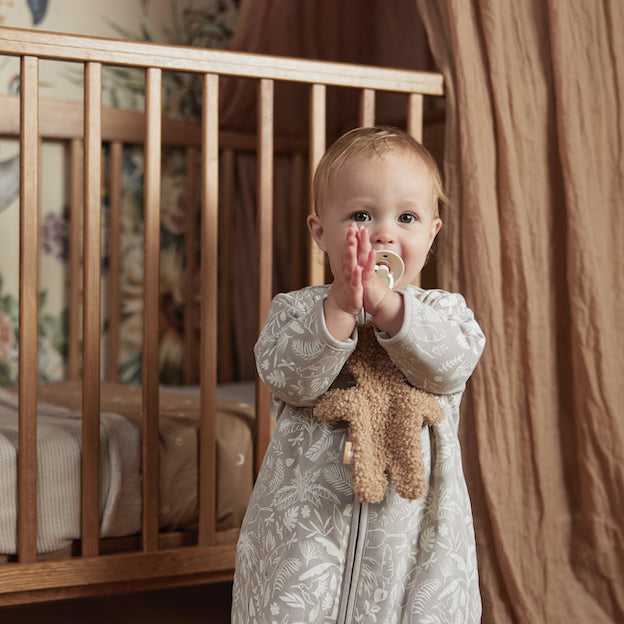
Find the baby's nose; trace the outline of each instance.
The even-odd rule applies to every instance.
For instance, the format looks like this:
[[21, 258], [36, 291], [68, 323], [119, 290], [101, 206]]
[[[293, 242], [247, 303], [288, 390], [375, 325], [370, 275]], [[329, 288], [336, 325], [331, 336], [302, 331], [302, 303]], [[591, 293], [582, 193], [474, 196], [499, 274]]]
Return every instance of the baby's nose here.
[[392, 232], [389, 228], [380, 226], [376, 228], [371, 234], [371, 243], [375, 244], [387, 245], [395, 243], [395, 238]]

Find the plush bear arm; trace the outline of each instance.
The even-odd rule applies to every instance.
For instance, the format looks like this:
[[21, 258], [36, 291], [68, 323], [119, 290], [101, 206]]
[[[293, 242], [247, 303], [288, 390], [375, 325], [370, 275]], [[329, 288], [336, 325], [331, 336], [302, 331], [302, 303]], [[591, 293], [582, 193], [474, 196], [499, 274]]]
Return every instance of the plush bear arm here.
[[334, 389], [329, 391], [316, 402], [313, 412], [315, 417], [324, 422], [331, 425], [335, 425], [341, 423], [350, 423], [356, 414], [361, 413], [363, 406], [361, 395], [357, 392], [355, 387], [344, 389]]
[[421, 395], [418, 407], [422, 415], [424, 424], [431, 425], [439, 424], [445, 418], [445, 413], [442, 407], [434, 395], [429, 394], [423, 391], [419, 391]]

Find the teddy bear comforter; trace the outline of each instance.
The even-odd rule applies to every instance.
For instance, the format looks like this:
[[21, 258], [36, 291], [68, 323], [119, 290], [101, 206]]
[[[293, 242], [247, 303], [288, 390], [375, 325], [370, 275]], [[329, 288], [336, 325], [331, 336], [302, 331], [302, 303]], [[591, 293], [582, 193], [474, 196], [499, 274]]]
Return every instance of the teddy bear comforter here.
[[312, 287], [275, 297], [255, 350], [259, 374], [273, 392], [276, 427], [243, 522], [238, 544], [232, 614], [232, 624], [268, 623], [436, 622], [480, 622], [481, 611], [473, 525], [457, 433], [461, 395], [483, 349], [486, 340], [461, 295], [409, 287], [405, 291], [405, 324], [393, 338], [378, 333], [377, 339], [411, 385], [436, 395], [446, 417], [437, 424], [422, 427], [421, 446], [428, 488], [423, 496], [412, 502], [399, 496], [390, 482], [386, 496], [378, 503], [361, 503], [353, 491], [350, 466], [342, 461], [347, 429], [328, 425], [313, 417], [313, 406], [327, 390], [345, 383], [344, 366], [357, 344], [357, 330], [347, 342], [336, 342], [324, 327], [323, 303], [328, 287]]

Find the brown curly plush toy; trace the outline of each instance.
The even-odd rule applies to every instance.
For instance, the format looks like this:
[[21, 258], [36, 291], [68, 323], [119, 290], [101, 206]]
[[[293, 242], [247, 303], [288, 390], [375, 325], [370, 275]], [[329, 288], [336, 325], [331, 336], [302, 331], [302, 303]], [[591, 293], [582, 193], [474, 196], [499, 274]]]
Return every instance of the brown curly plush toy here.
[[391, 480], [397, 493], [404, 498], [414, 500], [423, 495], [427, 488], [421, 444], [421, 432], [424, 424], [436, 424], [444, 418], [444, 412], [434, 396], [409, 384], [403, 374], [392, 362], [384, 349], [377, 340], [371, 323], [358, 327], [359, 335], [357, 347], [347, 362], [347, 368], [354, 377], [356, 385], [345, 389], [331, 389], [315, 404], [314, 415], [321, 420], [332, 425], [344, 422], [348, 424], [350, 441], [352, 445], [352, 475], [353, 489], [362, 502], [380, 502], [387, 491], [387, 475]]

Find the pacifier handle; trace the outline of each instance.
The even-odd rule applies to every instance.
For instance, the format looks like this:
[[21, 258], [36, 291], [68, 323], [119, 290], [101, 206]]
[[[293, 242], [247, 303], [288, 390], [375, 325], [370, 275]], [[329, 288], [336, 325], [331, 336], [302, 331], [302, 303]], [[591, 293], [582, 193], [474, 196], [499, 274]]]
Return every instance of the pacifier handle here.
[[405, 267], [402, 258], [397, 254], [389, 250], [377, 250], [375, 253], [375, 270], [376, 274], [390, 289], [394, 289], [394, 284], [398, 282], [404, 271]]

